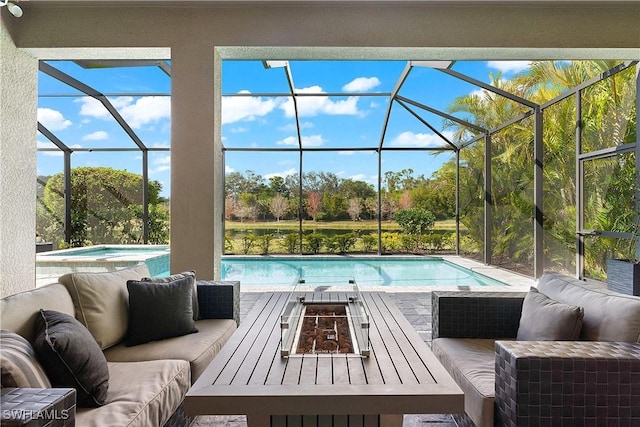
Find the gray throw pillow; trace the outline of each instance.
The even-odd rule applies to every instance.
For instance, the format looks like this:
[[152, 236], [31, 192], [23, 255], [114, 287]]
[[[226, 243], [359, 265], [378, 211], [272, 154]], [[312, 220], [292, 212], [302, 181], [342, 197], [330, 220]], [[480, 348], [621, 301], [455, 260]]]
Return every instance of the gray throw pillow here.
[[188, 271], [176, 274], [165, 277], [155, 278], [150, 278], [148, 277], [142, 278], [142, 281], [146, 281], [156, 283], [171, 283], [178, 279], [182, 278], [187, 277], [191, 278], [193, 283], [192, 299], [193, 319], [198, 321], [199, 317], [199, 308], [197, 292], [197, 288], [195, 271]]
[[49, 378], [53, 387], [67, 387], [76, 389], [77, 405], [81, 407], [97, 407], [106, 403], [109, 380], [109, 373], [106, 359], [101, 349], [87, 328], [70, 315], [51, 310], [41, 310], [36, 318], [36, 334], [33, 345], [37, 355]]
[[556, 301], [539, 292], [536, 288], [531, 288], [530, 292], [525, 297], [517, 336], [517, 340], [527, 341], [542, 340], [556, 341], [571, 340], [578, 340], [582, 326], [582, 321], [584, 314], [584, 308], [565, 304]]
[[127, 285], [129, 293], [129, 324], [127, 337], [125, 342], [126, 346], [131, 346], [187, 334], [198, 332], [193, 319], [193, 277], [182, 277], [168, 283], [157, 283], [145, 281], [128, 280]]

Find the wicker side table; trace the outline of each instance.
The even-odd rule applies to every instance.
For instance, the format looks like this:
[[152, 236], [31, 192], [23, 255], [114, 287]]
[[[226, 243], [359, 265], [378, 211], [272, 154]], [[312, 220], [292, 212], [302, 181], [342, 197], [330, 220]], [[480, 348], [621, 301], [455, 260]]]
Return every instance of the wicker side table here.
[[76, 399], [76, 391], [72, 388], [2, 388], [0, 399], [0, 418], [2, 426], [10, 427], [17, 426], [40, 427], [71, 427], [75, 425]]
[[495, 410], [501, 426], [514, 427], [531, 426], [640, 426], [640, 343], [621, 342], [567, 341], [497, 341], [496, 346], [496, 367]]

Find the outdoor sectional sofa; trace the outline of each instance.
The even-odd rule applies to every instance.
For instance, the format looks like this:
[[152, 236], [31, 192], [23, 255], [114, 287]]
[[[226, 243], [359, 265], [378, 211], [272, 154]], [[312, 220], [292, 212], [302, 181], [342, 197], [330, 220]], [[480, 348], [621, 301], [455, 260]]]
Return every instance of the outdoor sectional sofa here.
[[[640, 426], [640, 298], [616, 293], [561, 274], [545, 272], [534, 289], [530, 293], [464, 292], [432, 292], [433, 351], [465, 393], [465, 413], [453, 415], [460, 426]], [[557, 341], [557, 333], [573, 335]]]
[[[61, 277], [60, 282], [6, 297], [0, 301], [2, 337], [2, 407], [3, 425], [12, 416], [54, 417], [58, 425], [97, 426], [138, 426], [142, 427], [187, 425], [191, 421], [184, 413], [184, 397], [190, 387], [234, 332], [239, 321], [239, 282], [196, 282], [193, 274], [186, 299], [172, 294], [178, 286], [184, 296], [184, 275], [177, 275], [177, 281], [147, 284], [141, 279], [150, 275], [146, 266], [142, 264], [132, 268], [106, 273], [75, 273]], [[42, 341], [36, 324], [44, 324], [46, 333], [56, 334], [57, 352], [50, 359], [62, 358], [66, 363], [87, 354], [85, 349], [76, 349], [78, 354], [62, 353], [73, 344], [71, 339], [66, 343], [65, 331], [56, 331], [52, 313], [66, 321], [86, 327], [95, 343], [85, 341], [86, 347], [94, 347], [107, 360], [104, 364], [108, 370], [108, 385], [100, 383], [87, 391], [92, 395], [87, 398], [84, 383], [74, 388], [37, 388], [37, 384], [47, 385], [54, 382], [48, 367], [50, 360], [44, 360], [37, 350]], [[132, 321], [159, 309], [157, 299], [166, 297], [173, 313], [183, 310], [188, 313], [190, 325], [185, 334], [163, 339], [151, 335], [152, 341], [130, 346], [131, 340], [146, 341], [132, 336]], [[127, 287], [128, 280], [138, 284], [144, 298], [136, 297], [136, 313], [133, 312], [133, 288]], [[36, 383], [28, 388], [16, 388], [16, 378], [8, 378], [12, 372], [17, 377]], [[150, 325], [152, 335], [162, 328], [163, 318], [158, 318]], [[104, 401], [96, 405], [94, 394], [101, 394]], [[99, 368], [89, 373], [94, 384]], [[152, 301], [155, 306], [138, 307]], [[50, 337], [44, 343], [52, 344]], [[168, 324], [176, 325], [172, 319]]]

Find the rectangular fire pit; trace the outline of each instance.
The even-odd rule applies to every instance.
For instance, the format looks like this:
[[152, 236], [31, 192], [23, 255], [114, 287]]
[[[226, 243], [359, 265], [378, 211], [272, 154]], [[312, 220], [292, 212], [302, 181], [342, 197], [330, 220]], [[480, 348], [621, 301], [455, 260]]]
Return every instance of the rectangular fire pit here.
[[[313, 286], [299, 293], [265, 292], [220, 352], [188, 391], [185, 400], [186, 413], [190, 416], [201, 415], [246, 415], [248, 427], [321, 426], [402, 426], [403, 414], [460, 413], [464, 411], [464, 394], [412, 326], [384, 292], [352, 292], [343, 285], [335, 291], [322, 289], [314, 279]], [[294, 311], [305, 305], [310, 308], [320, 304], [328, 306], [344, 305], [346, 316], [352, 318], [352, 327], [360, 354], [293, 353], [291, 346], [283, 347], [280, 341], [293, 344], [293, 335], [302, 312]], [[360, 312], [358, 307], [366, 308], [364, 315]]]
[[369, 318], [355, 282], [351, 279], [349, 283], [354, 285], [352, 291], [345, 293], [343, 299], [338, 299], [329, 303], [322, 301], [315, 302], [308, 299], [298, 286], [292, 293], [281, 315], [281, 357], [288, 357], [307, 354], [350, 354], [369, 357]]

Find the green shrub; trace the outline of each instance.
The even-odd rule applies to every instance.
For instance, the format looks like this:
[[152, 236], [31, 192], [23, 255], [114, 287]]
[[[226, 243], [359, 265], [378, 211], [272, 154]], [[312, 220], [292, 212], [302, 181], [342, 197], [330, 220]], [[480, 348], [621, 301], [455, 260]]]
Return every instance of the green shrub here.
[[256, 241], [256, 237], [253, 233], [248, 233], [242, 237], [242, 246], [243, 254], [248, 254], [251, 248], [255, 242]]
[[321, 249], [323, 244], [327, 238], [326, 234], [315, 232], [312, 233], [304, 237], [305, 245], [305, 250], [309, 252], [314, 254], [318, 254]]
[[288, 254], [294, 254], [298, 252], [299, 238], [298, 233], [290, 233], [285, 235], [284, 242], [285, 248]]
[[442, 250], [444, 242], [444, 238], [442, 234], [438, 233], [433, 233], [422, 236], [422, 247], [432, 252], [437, 252]]
[[269, 233], [262, 235], [258, 240], [258, 244], [261, 251], [261, 254], [268, 254], [270, 250], [270, 246], [275, 236], [271, 233]]
[[397, 211], [394, 215], [394, 219], [401, 227], [404, 233], [411, 235], [420, 235], [425, 234], [427, 230], [435, 224], [435, 217], [429, 210], [418, 208], [410, 208], [408, 209], [404, 209]]
[[224, 250], [226, 254], [232, 254], [234, 250], [233, 244], [233, 240], [227, 235], [225, 235], [225, 239]]
[[403, 233], [399, 235], [400, 243], [400, 248], [405, 252], [419, 251], [419, 243], [418, 236], [411, 235], [409, 234]]
[[450, 232], [452, 233], [444, 233], [443, 236], [443, 245], [442, 249], [445, 250], [454, 250], [455, 248], [455, 239], [456, 233], [454, 232]]
[[362, 247], [363, 252], [372, 252], [375, 248], [377, 245], [378, 241], [377, 234], [373, 233], [371, 234], [363, 235], [360, 239]]
[[338, 253], [348, 253], [355, 245], [357, 238], [355, 233], [345, 233], [343, 234], [339, 234], [335, 236], [332, 240], [334, 241], [334, 250]]
[[382, 248], [382, 252], [393, 252], [398, 251], [402, 247], [400, 238], [398, 233], [392, 232], [384, 232], [381, 234]]

